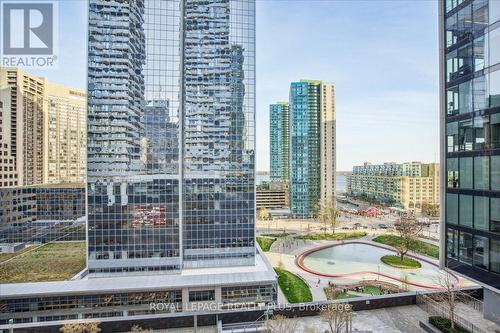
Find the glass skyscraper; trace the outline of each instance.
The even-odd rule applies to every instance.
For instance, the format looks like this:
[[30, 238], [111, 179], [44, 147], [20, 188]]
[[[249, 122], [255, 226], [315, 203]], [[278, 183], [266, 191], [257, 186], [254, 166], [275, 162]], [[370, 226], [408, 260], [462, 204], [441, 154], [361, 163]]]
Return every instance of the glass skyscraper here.
[[290, 155], [289, 170], [290, 192], [290, 209], [294, 217], [304, 218], [313, 216], [322, 202], [334, 201], [335, 189], [335, 106], [335, 86], [331, 84], [315, 80], [303, 80], [291, 83], [289, 102], [289, 135]]
[[177, 272], [184, 267], [204, 267], [253, 264], [255, 255], [254, 240], [255, 218], [254, 197], [255, 21], [255, 0], [147, 0], [113, 1], [91, 0], [89, 4], [88, 95], [88, 257], [89, 274], [96, 276], [122, 273], [161, 272]]
[[441, 190], [442, 196], [442, 264], [482, 283], [485, 287], [485, 316], [498, 320], [500, 300], [499, 292], [500, 284], [500, 1], [489, 0], [446, 0], [440, 2], [441, 125], [442, 141], [442, 186]]
[[284, 180], [288, 181], [289, 175], [289, 106], [288, 102], [280, 102], [270, 105], [270, 176], [271, 180]]

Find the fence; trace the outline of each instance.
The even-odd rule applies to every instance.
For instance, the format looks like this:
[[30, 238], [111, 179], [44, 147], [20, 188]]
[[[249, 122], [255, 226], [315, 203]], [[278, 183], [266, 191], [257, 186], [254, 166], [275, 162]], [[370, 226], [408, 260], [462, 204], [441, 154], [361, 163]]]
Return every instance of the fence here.
[[[416, 299], [416, 303], [419, 307], [425, 311], [431, 316], [439, 316], [450, 319], [449, 306], [443, 302], [439, 302], [427, 295], [421, 294], [417, 294]], [[488, 332], [478, 327], [464, 318], [460, 316], [455, 312], [454, 317], [455, 324], [462, 327], [472, 333], [488, 333]], [[480, 307], [477, 303], [481, 303], [480, 301], [468, 296], [471, 299], [466, 300], [465, 304], [469, 304], [470, 301], [475, 306], [482, 309], [482, 303]]]

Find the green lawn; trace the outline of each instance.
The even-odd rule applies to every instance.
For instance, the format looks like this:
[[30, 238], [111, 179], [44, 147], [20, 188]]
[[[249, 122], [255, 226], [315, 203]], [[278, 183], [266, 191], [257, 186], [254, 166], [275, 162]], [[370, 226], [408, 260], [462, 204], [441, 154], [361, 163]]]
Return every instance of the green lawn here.
[[32, 249], [33, 248], [28, 246], [21, 250], [16, 252], [17, 253], [0, 253], [0, 263], [1, 263], [10, 259], [16, 256], [20, 255], [25, 252]]
[[276, 240], [275, 238], [260, 237], [256, 237], [257, 241], [261, 248], [264, 252], [268, 252], [269, 251], [271, 246]]
[[362, 231], [355, 231], [351, 232], [340, 232], [332, 234], [331, 232], [323, 233], [311, 233], [304, 235], [296, 236], [295, 238], [297, 239], [316, 240], [345, 240], [358, 238], [366, 236], [366, 232]]
[[354, 295], [347, 293], [342, 292], [337, 294], [335, 299], [345, 299], [359, 297], [356, 295]]
[[421, 267], [421, 263], [416, 260], [408, 257], [404, 257], [402, 261], [399, 255], [386, 255], [382, 257], [381, 256], [381, 261], [384, 263], [393, 267], [404, 269], [416, 269]]
[[381, 295], [381, 291], [379, 287], [375, 286], [372, 286], [368, 285], [363, 287], [363, 293], [369, 294], [372, 295]]
[[68, 279], [83, 269], [86, 264], [86, 247], [85, 242], [62, 242], [46, 244], [37, 248], [30, 247], [31, 252], [27, 250], [22, 253], [16, 255], [12, 260], [5, 262], [6, 258], [1, 260], [5, 261], [0, 263], [0, 283], [9, 283], [30, 282], [45, 281], [64, 280]]
[[276, 238], [285, 237], [293, 234], [291, 233], [281, 232], [283, 233], [273, 233], [261, 234], [261, 236], [271, 237]]
[[274, 268], [276, 273], [278, 274], [278, 283], [281, 289], [290, 303], [295, 303], [312, 302], [313, 298], [309, 287], [301, 278], [294, 274], [288, 271], [278, 268]]
[[[439, 257], [439, 247], [435, 245], [431, 244], [418, 240], [411, 243], [410, 250], [414, 252], [438, 259]], [[400, 244], [401, 240], [399, 236], [387, 234], [383, 234], [385, 235], [380, 235], [373, 239], [373, 241], [394, 247]]]

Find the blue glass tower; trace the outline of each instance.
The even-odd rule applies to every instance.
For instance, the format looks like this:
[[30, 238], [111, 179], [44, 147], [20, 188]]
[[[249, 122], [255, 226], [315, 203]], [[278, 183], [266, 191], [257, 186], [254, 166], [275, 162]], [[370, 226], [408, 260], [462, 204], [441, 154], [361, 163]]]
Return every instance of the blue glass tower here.
[[288, 102], [278, 102], [278, 103], [270, 105], [270, 176], [271, 180], [288, 180], [289, 176], [289, 127], [289, 106]]
[[293, 216], [303, 218], [312, 216], [317, 208], [320, 198], [320, 171], [321, 167], [320, 124], [320, 104], [321, 82], [303, 80], [299, 82], [292, 82], [290, 90], [290, 206]]

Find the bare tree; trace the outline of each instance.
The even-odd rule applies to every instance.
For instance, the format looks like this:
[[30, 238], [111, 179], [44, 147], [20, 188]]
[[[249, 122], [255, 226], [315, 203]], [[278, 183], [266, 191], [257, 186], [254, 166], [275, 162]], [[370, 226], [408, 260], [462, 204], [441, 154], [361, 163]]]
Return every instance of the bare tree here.
[[63, 325], [60, 329], [60, 333], [97, 333], [101, 332], [101, 328], [99, 328], [100, 323], [98, 322], [88, 322], [86, 323], [71, 323]]
[[298, 320], [295, 318], [288, 318], [282, 315], [276, 315], [271, 318], [273, 319], [268, 319], [266, 322], [266, 326], [270, 333], [294, 333], [297, 329]]
[[332, 304], [329, 304], [326, 309], [322, 310], [321, 315], [323, 319], [327, 324], [329, 328], [329, 333], [338, 333], [347, 332], [349, 328], [349, 324], [352, 318], [352, 306], [347, 303], [336, 303]]
[[441, 271], [436, 279], [436, 282], [439, 287], [440, 292], [432, 295], [432, 299], [436, 301], [445, 303], [448, 311], [448, 318], [450, 321], [452, 330], [456, 325], [456, 308], [458, 301], [470, 297], [467, 293], [462, 291], [458, 289], [456, 285], [457, 281], [455, 277], [447, 271]]
[[336, 205], [334, 200], [327, 200], [323, 202], [320, 204], [319, 215], [320, 220], [325, 226], [325, 234], [326, 232], [327, 224], [328, 226], [329, 224], [332, 229], [332, 234], [335, 234], [335, 229], [338, 224], [338, 222], [340, 215], [339, 211], [336, 209]]
[[400, 238], [400, 242], [395, 246], [400, 256], [401, 261], [403, 261], [404, 257], [411, 248], [412, 244], [415, 244], [424, 226], [418, 222], [414, 217], [402, 216], [398, 222], [394, 225], [397, 233]]

